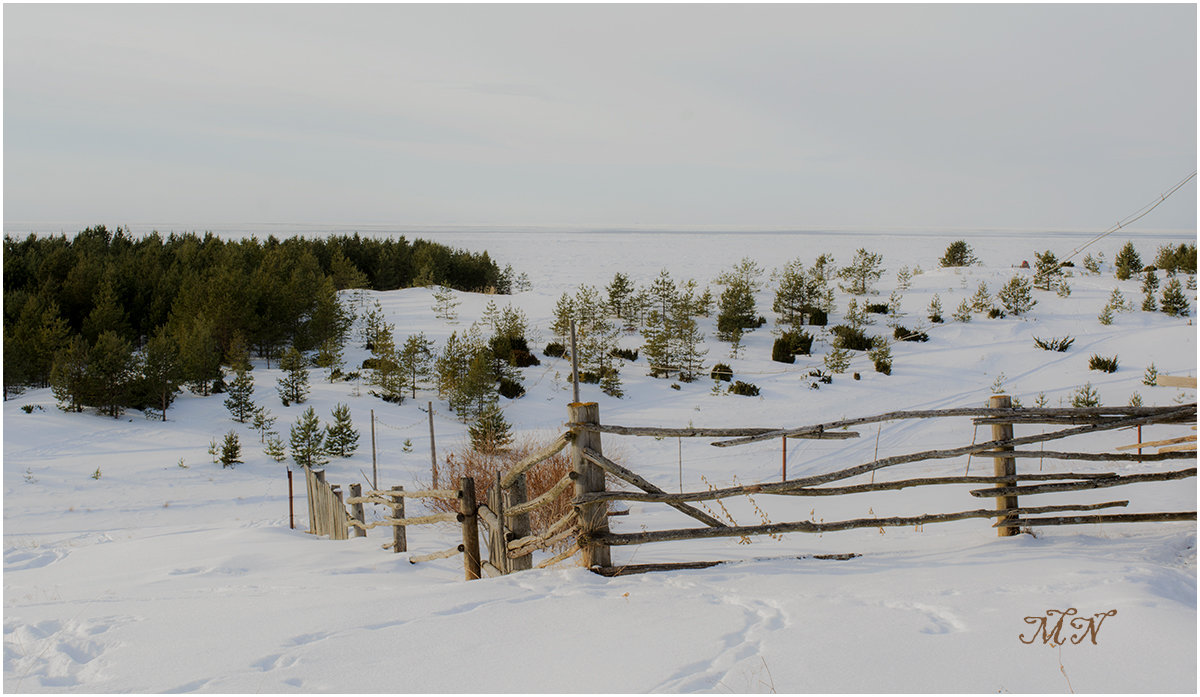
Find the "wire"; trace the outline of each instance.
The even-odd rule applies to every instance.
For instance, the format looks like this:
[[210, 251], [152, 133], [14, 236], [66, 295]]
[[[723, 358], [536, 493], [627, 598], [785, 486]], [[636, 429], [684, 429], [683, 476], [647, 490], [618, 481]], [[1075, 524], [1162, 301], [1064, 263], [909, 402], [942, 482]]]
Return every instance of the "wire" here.
[[1139, 220], [1157, 207], [1173, 194], [1197, 176], [1196, 170], [1172, 187], [1157, 200], [1148, 204], [1126, 218], [1118, 222], [1112, 227], [1075, 250], [1061, 261], [1066, 262], [1094, 243]]

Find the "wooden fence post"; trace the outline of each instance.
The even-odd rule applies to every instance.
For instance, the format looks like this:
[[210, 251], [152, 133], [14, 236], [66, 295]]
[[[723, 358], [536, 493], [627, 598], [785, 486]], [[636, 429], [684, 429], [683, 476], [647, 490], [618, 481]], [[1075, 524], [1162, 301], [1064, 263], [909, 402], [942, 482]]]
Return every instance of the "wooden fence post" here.
[[[354, 527], [354, 537], [365, 537], [367, 534], [365, 527], [359, 527], [365, 525], [365, 516], [364, 507], [361, 502], [351, 504], [351, 517], [361, 525]], [[362, 496], [362, 489], [361, 484], [356, 483], [349, 485], [349, 493], [351, 498], [357, 498]]]
[[464, 564], [465, 580], [478, 580], [481, 576], [481, 564], [479, 546], [478, 521], [474, 481], [472, 477], [461, 477], [460, 482], [460, 512], [463, 518], [462, 525]]
[[508, 574], [510, 570], [510, 561], [507, 556], [508, 526], [504, 512], [505, 506], [501, 483], [501, 474], [497, 472], [496, 481], [488, 491], [488, 506], [495, 513], [497, 521], [496, 529], [492, 530], [489, 540], [489, 562], [502, 574]]
[[[407, 552], [406, 531], [405, 526], [401, 525], [393, 525], [393, 553]], [[394, 502], [392, 508], [392, 517], [402, 519], [405, 515], [404, 497], [400, 496], [392, 497]], [[404, 486], [392, 486], [391, 491], [404, 492]]]
[[[506, 510], [527, 502], [526, 475], [522, 472], [507, 489], [502, 490], [505, 511]], [[511, 518], [510, 523], [506, 528], [511, 531], [513, 539], [519, 539], [531, 534], [530, 514], [526, 513]], [[521, 556], [508, 559], [509, 564], [508, 571], [532, 570], [532, 553]], [[507, 558], [507, 535], [503, 545], [503, 552]]]
[[[1016, 458], [1002, 457], [994, 457], [994, 476], [999, 477], [1015, 477], [996, 485], [1000, 487], [1011, 486], [1017, 486], [1016, 473]], [[993, 424], [992, 429], [992, 440], [1007, 440], [1013, 438], [1014, 433], [1012, 423], [1006, 424]], [[1018, 496], [996, 496], [996, 510], [1001, 511], [1018, 508]], [[995, 395], [990, 398], [988, 407], [996, 409], [1011, 409], [1011, 398], [1006, 395]], [[1019, 528], [1002, 526], [997, 528], [999, 537], [1012, 536], [1019, 534]], [[1013, 451], [1013, 446], [1004, 446], [996, 449], [1002, 451]], [[1004, 523], [1012, 516], [1000, 516], [998, 522]]]
[[343, 540], [348, 539], [347, 528], [347, 521], [349, 516], [344, 503], [343, 493], [339, 485], [331, 485], [330, 489], [333, 495], [329, 508], [330, 524], [330, 539], [335, 540]]
[[[587, 535], [608, 532], [607, 502], [586, 503], [578, 507], [580, 527], [582, 565], [586, 568], [611, 566], [610, 546], [587, 541]], [[574, 484], [575, 495], [606, 491], [604, 470], [584, 458], [583, 452], [585, 447], [602, 454], [600, 432], [576, 429], [571, 448], [572, 469], [579, 475]], [[574, 423], [599, 423], [599, 405], [593, 402], [584, 403], [576, 402], [568, 405], [568, 421]]]

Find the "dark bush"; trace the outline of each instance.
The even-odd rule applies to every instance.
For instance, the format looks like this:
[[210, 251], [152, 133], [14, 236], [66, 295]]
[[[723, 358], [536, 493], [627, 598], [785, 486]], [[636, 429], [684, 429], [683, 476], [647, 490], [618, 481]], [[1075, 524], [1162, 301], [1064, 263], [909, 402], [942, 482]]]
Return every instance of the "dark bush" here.
[[889, 305], [886, 303], [867, 303], [865, 306], [865, 312], [877, 314], [887, 314], [889, 311]]
[[719, 362], [718, 364], [714, 365], [710, 374], [712, 379], [716, 381], [723, 381], [730, 382], [732, 379], [733, 372], [730, 366]]
[[929, 320], [933, 323], [944, 323], [944, 318], [939, 314], [929, 314]]
[[509, 399], [515, 399], [525, 394], [525, 388], [519, 382], [503, 376], [500, 380], [498, 390], [499, 394]]
[[894, 330], [894, 338], [901, 341], [923, 342], [927, 342], [929, 338], [928, 333], [910, 330], [898, 324]]
[[580, 371], [579, 376], [580, 383], [591, 384], [599, 384], [601, 380], [601, 374], [596, 371]]
[[997, 308], [994, 307], [988, 310], [988, 317], [991, 319], [1003, 318], [1005, 316], [1003, 312]]
[[847, 325], [835, 325], [830, 330], [835, 336], [834, 346], [841, 348], [863, 351], [869, 350], [873, 347], [874, 343], [873, 339], [865, 335], [862, 330], [851, 327]]
[[1074, 340], [1071, 336], [1067, 336], [1059, 339], [1044, 340], [1035, 336], [1034, 341], [1036, 347], [1049, 351], [1064, 352], [1070, 347]]
[[808, 314], [809, 324], [813, 326], [826, 326], [828, 322], [828, 315], [826, 311], [815, 308], [810, 308], [806, 311]]
[[552, 342], [547, 344], [543, 352], [545, 356], [555, 358], [561, 358], [565, 356], [566, 350], [565, 346], [562, 343]]
[[795, 357], [788, 342], [784, 338], [780, 337], [775, 339], [772, 349], [772, 360], [778, 362], [789, 364], [795, 363]]
[[517, 367], [527, 367], [540, 365], [540, 360], [533, 354], [526, 350], [515, 350], [510, 354], [509, 361], [510, 365]]
[[759, 388], [753, 384], [740, 381], [735, 381], [728, 389], [729, 393], [745, 396], [759, 396]]
[[1111, 358], [1103, 357], [1093, 353], [1089, 360], [1089, 368], [1092, 370], [1097, 370], [1108, 373], [1113, 373], [1117, 371], [1118, 367], [1118, 357], [1114, 356]]
[[821, 383], [828, 384], [832, 384], [832, 376], [819, 369], [814, 369], [809, 371], [809, 377], [817, 378]]
[[615, 348], [609, 353], [614, 357], [622, 358], [632, 362], [638, 360], [638, 350], [632, 349]]

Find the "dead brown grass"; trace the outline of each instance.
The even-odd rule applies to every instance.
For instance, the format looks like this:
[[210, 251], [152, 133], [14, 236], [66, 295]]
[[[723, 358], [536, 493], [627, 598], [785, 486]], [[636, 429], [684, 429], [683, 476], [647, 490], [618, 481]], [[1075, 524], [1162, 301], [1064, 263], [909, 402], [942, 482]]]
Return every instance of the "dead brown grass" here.
[[[487, 502], [487, 491], [496, 485], [498, 472], [503, 473], [526, 457], [545, 446], [557, 437], [558, 433], [529, 433], [515, 438], [513, 444], [503, 452], [489, 454], [477, 451], [468, 443], [446, 453], [439, 467], [439, 483], [443, 486], [456, 486], [462, 477], [470, 477], [474, 479], [476, 502]], [[527, 498], [531, 499], [549, 490], [571, 470], [569, 447], [526, 471]], [[535, 534], [541, 533], [570, 512], [573, 489], [569, 488], [553, 501], [530, 514], [531, 531]], [[429, 499], [429, 505], [437, 510], [454, 512], [458, 510], [457, 501]], [[618, 448], [615, 455], [606, 451], [606, 456], [620, 464]], [[612, 490], [618, 482], [609, 477], [607, 486]]]

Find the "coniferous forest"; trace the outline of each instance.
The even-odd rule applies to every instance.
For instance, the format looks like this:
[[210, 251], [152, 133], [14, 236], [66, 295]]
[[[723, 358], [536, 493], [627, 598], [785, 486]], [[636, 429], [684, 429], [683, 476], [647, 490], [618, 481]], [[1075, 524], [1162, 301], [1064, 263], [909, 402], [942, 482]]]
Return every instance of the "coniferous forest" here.
[[95, 226], [73, 236], [5, 237], [3, 262], [4, 338], [3, 382], [6, 396], [12, 388], [53, 385], [62, 400], [79, 407], [96, 406], [116, 415], [122, 407], [166, 409], [180, 385], [202, 394], [220, 387], [221, 365], [234, 365], [251, 355], [273, 361], [292, 347], [301, 352], [314, 351], [330, 340], [344, 343], [352, 319], [337, 301], [337, 291], [352, 288], [379, 290], [435, 285], [470, 291], [510, 292], [511, 268], [500, 270], [487, 253], [469, 252], [418, 239], [339, 236], [224, 240], [210, 233], [131, 236], [126, 230]]

